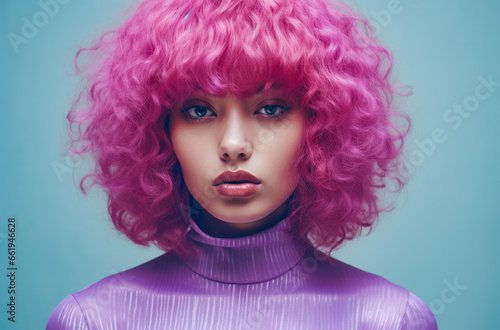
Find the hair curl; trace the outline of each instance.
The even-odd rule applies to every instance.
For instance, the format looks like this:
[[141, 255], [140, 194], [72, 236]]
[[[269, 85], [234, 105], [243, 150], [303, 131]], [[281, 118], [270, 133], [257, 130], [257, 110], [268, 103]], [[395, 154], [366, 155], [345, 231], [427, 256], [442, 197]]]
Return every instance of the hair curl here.
[[[260, 86], [278, 85], [299, 98], [306, 115], [306, 128], [295, 168], [301, 177], [291, 202], [296, 234], [304, 239], [312, 234], [315, 247], [338, 248], [344, 240], [352, 239], [362, 233], [363, 228], [371, 228], [382, 210], [377, 192], [385, 188], [384, 179], [391, 178], [397, 181], [398, 192], [406, 182], [401, 169], [403, 142], [410, 128], [410, 120], [406, 114], [398, 112], [393, 101], [398, 89], [391, 84], [392, 54], [379, 44], [367, 21], [345, 5], [322, 0], [145, 0], [121, 26], [104, 34], [89, 47], [80, 49], [73, 60], [77, 72], [83, 75], [81, 88], [67, 115], [71, 136], [67, 149], [74, 154], [91, 154], [95, 161], [94, 171], [81, 178], [80, 187], [86, 194], [85, 179], [101, 186], [108, 196], [108, 210], [115, 227], [135, 243], [146, 246], [152, 243], [164, 250], [179, 254], [189, 253], [184, 237], [187, 226], [185, 212], [179, 205], [189, 205], [181, 171], [165, 127], [169, 112], [193, 91], [200, 90], [213, 95], [224, 95], [228, 91], [237, 95], [252, 95]], [[408, 125], [407, 130], [400, 129], [394, 120], [399, 117], [405, 119]], [[76, 61], [85, 53], [89, 60], [79, 67]]]

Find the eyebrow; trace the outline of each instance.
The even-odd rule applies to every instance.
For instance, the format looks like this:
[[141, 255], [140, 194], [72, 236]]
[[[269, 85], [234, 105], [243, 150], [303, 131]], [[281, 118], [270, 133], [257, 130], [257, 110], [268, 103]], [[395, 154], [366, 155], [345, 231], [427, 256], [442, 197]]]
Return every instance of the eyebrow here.
[[254, 94], [261, 94], [264, 88], [264, 86], [262, 85], [258, 87]]
[[[209, 97], [218, 98], [220, 97], [210, 94], [205, 94], [202, 92], [199, 93], [201, 94], [195, 93], [193, 97], [187, 98], [181, 105], [182, 108], [186, 107], [186, 104], [192, 101], [199, 101], [204, 102], [208, 102], [202, 98]], [[282, 98], [281, 91], [281, 89], [277, 87], [273, 86], [271, 86], [265, 93], [272, 94], [275, 92], [279, 91], [279, 95], [280, 94], [278, 98]], [[256, 97], [262, 95], [264, 89], [264, 85], [260, 85], [256, 90], [253, 96], [249, 96], [248, 98]]]
[[192, 97], [194, 98], [189, 98], [184, 101], [181, 105], [181, 108], [185, 108], [187, 105], [188, 104], [193, 101], [204, 102], [202, 103], [206, 103], [208, 102], [204, 100], [197, 97]]

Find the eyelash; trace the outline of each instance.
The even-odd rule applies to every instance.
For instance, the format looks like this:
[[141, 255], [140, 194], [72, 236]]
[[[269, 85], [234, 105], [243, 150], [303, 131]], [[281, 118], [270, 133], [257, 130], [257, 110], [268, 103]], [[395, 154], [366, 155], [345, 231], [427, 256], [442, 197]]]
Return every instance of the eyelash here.
[[[274, 120], [278, 120], [283, 118], [287, 115], [289, 110], [291, 109], [290, 107], [274, 104], [269, 104], [261, 107], [258, 111], [259, 111], [266, 108], [267, 107], [276, 107], [281, 109], [281, 111], [277, 114], [279, 115], [267, 114], [267, 115], [270, 119]], [[200, 121], [204, 120], [205, 117], [206, 119], [206, 115], [202, 117], [194, 117], [190, 115], [189, 115], [188, 111], [192, 109], [201, 108], [205, 108], [207, 111], [214, 112], [207, 107], [208, 106], [194, 105], [196, 106], [192, 106], [188, 107], [181, 111], [185, 118], [189, 121]]]

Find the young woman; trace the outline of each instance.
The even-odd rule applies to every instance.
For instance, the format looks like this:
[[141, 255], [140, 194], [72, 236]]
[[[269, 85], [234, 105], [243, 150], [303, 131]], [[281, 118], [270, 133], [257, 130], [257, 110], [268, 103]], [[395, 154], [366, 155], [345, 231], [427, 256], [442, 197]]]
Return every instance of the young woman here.
[[[138, 245], [154, 244], [167, 252], [156, 259], [101, 280], [67, 297], [55, 308], [46, 327], [52, 329], [437, 329], [435, 318], [426, 304], [411, 292], [379, 276], [358, 269], [329, 256], [344, 242], [361, 234], [363, 228], [371, 228], [383, 210], [381, 197], [390, 178], [399, 192], [404, 184], [400, 156], [410, 120], [396, 109], [392, 100], [397, 91], [390, 81], [392, 55], [376, 41], [366, 21], [344, 5], [317, 0], [144, 0], [122, 26], [102, 36], [92, 47], [81, 50], [75, 58], [88, 53], [81, 94], [67, 115], [75, 134], [71, 141], [70, 152], [92, 154], [97, 167], [81, 180], [82, 191], [87, 178], [107, 191], [109, 213], [116, 228]], [[397, 118], [405, 119], [405, 129], [398, 124]]]

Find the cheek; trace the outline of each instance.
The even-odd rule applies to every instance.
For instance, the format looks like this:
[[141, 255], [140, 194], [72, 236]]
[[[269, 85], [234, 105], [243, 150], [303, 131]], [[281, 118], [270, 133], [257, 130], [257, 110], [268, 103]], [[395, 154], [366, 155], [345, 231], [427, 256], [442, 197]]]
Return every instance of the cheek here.
[[202, 131], [193, 130], [188, 127], [182, 127], [182, 124], [178, 125], [174, 123], [171, 127], [171, 140], [174, 151], [180, 165], [185, 184], [190, 193], [203, 205], [202, 200], [206, 200], [214, 196], [207, 188], [211, 185], [211, 178], [216, 175], [211, 164], [213, 164], [214, 157], [212, 145], [213, 141], [207, 138], [207, 133]]
[[197, 161], [203, 157], [196, 148], [196, 136], [192, 134], [189, 134], [187, 130], [174, 120], [171, 121], [170, 128], [170, 137], [174, 152], [180, 164], [184, 179], [187, 183], [194, 179], [193, 175], [198, 165], [201, 164]]
[[297, 175], [291, 172], [293, 171], [292, 165], [297, 155], [299, 149], [302, 136], [302, 129], [300, 125], [294, 125], [278, 136], [277, 136], [271, 147], [266, 149], [266, 157], [269, 161], [267, 163], [267, 167], [272, 174], [270, 179], [272, 180], [274, 186], [281, 191], [289, 192], [295, 189], [297, 181]]

